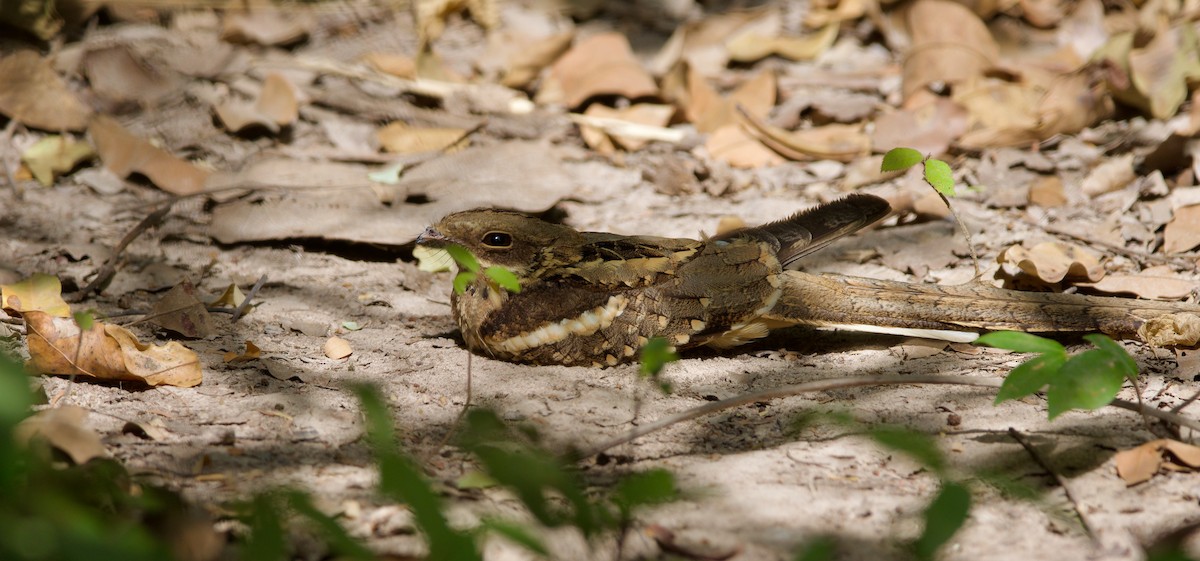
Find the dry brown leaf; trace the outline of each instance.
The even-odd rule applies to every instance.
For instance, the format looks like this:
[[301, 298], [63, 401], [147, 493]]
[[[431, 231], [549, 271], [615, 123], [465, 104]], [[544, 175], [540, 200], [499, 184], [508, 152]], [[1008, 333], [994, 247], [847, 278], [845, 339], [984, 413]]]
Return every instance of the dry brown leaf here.
[[805, 25], [810, 28], [817, 28], [848, 21], [854, 21], [865, 15], [867, 8], [867, 0], [819, 0], [811, 3], [804, 20]]
[[[666, 127], [675, 111], [674, 106], [657, 104], [637, 104], [621, 109], [615, 109], [598, 104], [591, 104], [584, 114], [591, 117], [596, 117], [655, 127]], [[602, 153], [610, 153], [614, 148], [614, 144], [628, 151], [638, 150], [647, 143], [649, 139], [628, 135], [622, 135], [619, 130], [609, 129], [605, 131], [581, 124], [581, 133], [588, 145]]]
[[871, 141], [873, 149], [878, 152], [885, 152], [896, 147], [908, 147], [917, 150], [923, 154], [935, 157], [945, 153], [951, 143], [966, 131], [968, 114], [963, 107], [951, 100], [930, 94], [926, 97], [919, 92], [913, 99], [923, 98], [926, 102], [920, 105], [906, 104], [905, 108], [885, 114], [875, 119], [874, 127], [871, 133]]
[[189, 281], [184, 281], [171, 289], [155, 304], [146, 320], [159, 326], [191, 338], [204, 338], [216, 332], [212, 319], [204, 304], [195, 297], [195, 288]]
[[226, 13], [222, 31], [222, 39], [233, 43], [256, 44], [267, 46], [284, 46], [296, 43], [307, 37], [310, 30], [316, 23], [308, 13], [295, 10], [282, 11], [257, 9], [248, 13]]
[[1056, 33], [1059, 45], [1068, 45], [1079, 58], [1086, 60], [1091, 58], [1093, 53], [1108, 41], [1109, 33], [1105, 25], [1104, 8], [1102, 0], [1081, 0], [1076, 5], [1074, 11], [1063, 20], [1057, 27]]
[[0, 113], [31, 127], [56, 132], [67, 130], [78, 131], [86, 128], [92, 111], [80, 102], [46, 60], [32, 50], [21, 50], [0, 59]]
[[414, 59], [405, 55], [391, 53], [371, 52], [362, 57], [363, 61], [376, 70], [383, 73], [407, 79], [414, 79], [416, 76], [416, 64]]
[[871, 149], [870, 137], [865, 134], [861, 125], [833, 124], [796, 131], [788, 131], [772, 126], [744, 111], [740, 113], [746, 123], [748, 132], [769, 148], [787, 158], [794, 160], [826, 159], [847, 162], [870, 153]]
[[676, 27], [674, 32], [649, 65], [653, 75], [663, 75], [681, 63], [704, 76], [714, 75], [726, 68], [729, 58], [725, 44], [730, 38], [751, 28], [758, 30], [778, 29], [778, 17], [770, 9], [733, 10], [719, 14], [712, 14]]
[[1159, 316], [1146, 321], [1138, 330], [1139, 337], [1148, 344], [1154, 347], [1179, 346], [1194, 346], [1200, 342], [1200, 315], [1189, 313], [1178, 313]]
[[335, 360], [345, 358], [351, 355], [353, 351], [349, 341], [337, 336], [332, 336], [323, 344], [323, 352], [327, 357]]
[[27, 341], [31, 367], [45, 374], [91, 376], [99, 379], [140, 381], [152, 386], [162, 384], [186, 387], [198, 385], [202, 380], [202, 373], [198, 357], [194, 352], [173, 341], [161, 346], [142, 345], [127, 329], [95, 321], [89, 330], [82, 332], [73, 320], [55, 317], [42, 312], [27, 312], [24, 316], [29, 335]]
[[1112, 294], [1132, 294], [1141, 298], [1163, 300], [1179, 300], [1185, 298], [1199, 287], [1195, 281], [1174, 276], [1169, 266], [1161, 266], [1146, 269], [1134, 275], [1109, 275], [1095, 283], [1075, 283], [1079, 286], [1090, 288], [1097, 291]]
[[1105, 160], [1091, 170], [1081, 183], [1081, 191], [1089, 196], [1093, 197], [1122, 189], [1137, 177], [1133, 164], [1134, 154], [1129, 153]]
[[95, 153], [90, 144], [64, 135], [50, 135], [41, 139], [22, 153], [21, 159], [37, 181], [44, 186], [52, 185], [56, 176], [71, 171], [80, 163], [94, 157]]
[[525, 88], [534, 81], [543, 69], [549, 66], [568, 49], [575, 35], [574, 30], [530, 41], [523, 48], [515, 50], [510, 56], [507, 62], [507, 67], [500, 81], [502, 85], [512, 88]]
[[1063, 190], [1062, 179], [1055, 175], [1041, 177], [1031, 184], [1029, 192], [1029, 203], [1043, 207], [1053, 207], [1065, 205], [1067, 200]]
[[1133, 84], [1147, 99], [1151, 116], [1160, 119], [1167, 119], [1173, 116], [1188, 96], [1188, 82], [1200, 76], [1200, 62], [1198, 56], [1195, 33], [1188, 25], [1160, 29], [1145, 47], [1132, 49], [1128, 56], [1130, 76]]
[[760, 142], [747, 134], [743, 128], [735, 124], [731, 124], [720, 128], [710, 134], [705, 144], [705, 148], [712, 157], [726, 162], [735, 167], [752, 169], [767, 166], [782, 164], [785, 160], [780, 155], [766, 147]]
[[654, 80], [634, 56], [625, 36], [617, 33], [601, 33], [582, 40], [565, 53], [552, 67], [547, 80], [555, 83], [546, 87], [561, 92], [563, 105], [573, 108], [578, 106], [595, 95], [619, 95], [631, 99], [656, 95], [658, 90]]
[[276, 134], [282, 126], [291, 126], [299, 117], [299, 103], [297, 89], [284, 77], [277, 73], [270, 73], [266, 77], [257, 99], [254, 103], [231, 99], [225, 101], [215, 106], [217, 115], [228, 130], [237, 133], [257, 126]]
[[1034, 26], [1045, 29], [1053, 27], [1057, 24], [1065, 17], [1064, 6], [1057, 0], [1018, 0], [1018, 4], [1021, 8], [1024, 19]]
[[1163, 252], [1168, 254], [1189, 251], [1200, 245], [1200, 205], [1193, 205], [1176, 209], [1171, 220], [1166, 226], [1164, 232], [1164, 239]]
[[469, 143], [465, 129], [449, 128], [430, 128], [412, 127], [401, 121], [395, 121], [383, 127], [376, 131], [376, 137], [385, 151], [395, 153], [405, 154], [440, 151], [446, 150], [457, 144], [464, 147]]
[[148, 420], [140, 420], [128, 421], [122, 426], [121, 430], [122, 434], [132, 434], [138, 437], [154, 441], [163, 441], [170, 437], [170, 431], [164, 426], [160, 418], [156, 417]]
[[1129, 487], [1149, 480], [1162, 469], [1177, 471], [1195, 471], [1200, 465], [1200, 447], [1168, 439], [1158, 439], [1133, 448], [1117, 452], [1114, 457], [1118, 475]]
[[126, 178], [132, 173], [139, 173], [145, 176], [156, 186], [175, 195], [188, 195], [203, 191], [205, 182], [211, 173], [173, 156], [148, 142], [131, 134], [111, 117], [101, 115], [94, 118], [88, 129], [88, 133], [105, 167], [121, 178]]
[[1099, 281], [1104, 277], [1105, 272], [1099, 257], [1080, 247], [1059, 242], [1043, 242], [1029, 249], [1019, 245], [1011, 246], [997, 256], [997, 262], [1013, 264], [1025, 273], [1048, 283], [1057, 283], [1068, 278], [1074, 280]]
[[62, 288], [60, 280], [56, 276], [39, 273], [17, 283], [6, 285], [0, 285], [0, 308], [22, 313], [36, 311], [43, 312], [53, 316], [65, 318], [71, 315], [69, 306], [61, 297]]
[[905, 100], [932, 83], [953, 85], [981, 78], [998, 58], [998, 46], [980, 17], [961, 4], [948, 0], [917, 0], [908, 12], [907, 22], [912, 42], [911, 52], [903, 64], [903, 92]]
[[151, 63], [132, 52], [127, 45], [119, 44], [92, 50], [85, 53], [82, 61], [83, 69], [93, 92], [102, 98], [115, 103], [128, 103], [151, 104], [173, 93], [180, 83], [172, 73]]
[[68, 455], [75, 464], [84, 464], [94, 458], [107, 456], [107, 452], [99, 435], [91, 428], [84, 425], [88, 414], [87, 410], [74, 405], [64, 405], [59, 407], [43, 410], [21, 421], [14, 430], [14, 436], [18, 442], [27, 443], [34, 439], [42, 439], [52, 446]]
[[490, 29], [496, 27], [499, 23], [499, 7], [495, 0], [416, 0], [414, 7], [414, 13], [418, 28], [420, 43], [424, 45], [440, 36], [444, 30], [446, 19], [452, 14], [465, 11], [469, 11], [474, 20], [485, 28]]
[[237, 363], [253, 361], [261, 357], [261, 349], [249, 341], [245, 341], [244, 350], [241, 354], [233, 351], [226, 352], [223, 356], [223, 362], [228, 363]]
[[831, 22], [815, 33], [801, 37], [763, 36], [754, 32], [741, 33], [730, 39], [726, 44], [731, 60], [744, 63], [756, 61], [771, 55], [776, 55], [794, 61], [811, 60], [829, 49], [837, 38], [839, 25]]
[[240, 289], [236, 284], [230, 284], [225, 290], [212, 304], [216, 306], [222, 305], [234, 308], [241, 307], [246, 298]]

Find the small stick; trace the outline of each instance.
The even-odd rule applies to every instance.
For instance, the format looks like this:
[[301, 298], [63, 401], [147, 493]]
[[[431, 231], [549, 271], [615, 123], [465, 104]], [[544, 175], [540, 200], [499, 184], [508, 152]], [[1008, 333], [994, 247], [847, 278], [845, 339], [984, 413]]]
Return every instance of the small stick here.
[[131, 230], [121, 240], [114, 248], [112, 254], [96, 272], [95, 277], [87, 286], [75, 293], [68, 299], [72, 302], [79, 302], [94, 292], [97, 292], [110, 281], [116, 273], [116, 265], [127, 246], [135, 239], [149, 229], [160, 224], [174, 205], [172, 201], [155, 210], [145, 217]]
[[1007, 431], [1010, 437], [1019, 443], [1040, 467], [1049, 473], [1063, 490], [1068, 500], [1071, 504], [1084, 530], [1093, 541], [1097, 540], [1095, 534], [1066, 481], [1052, 466], [1047, 458], [1038, 450], [1018, 431], [1010, 426]]
[[266, 274], [263, 274], [249, 292], [244, 300], [234, 312], [231, 318], [230, 322], [237, 322], [240, 317], [246, 312], [257, 293], [265, 283], [268, 278]]

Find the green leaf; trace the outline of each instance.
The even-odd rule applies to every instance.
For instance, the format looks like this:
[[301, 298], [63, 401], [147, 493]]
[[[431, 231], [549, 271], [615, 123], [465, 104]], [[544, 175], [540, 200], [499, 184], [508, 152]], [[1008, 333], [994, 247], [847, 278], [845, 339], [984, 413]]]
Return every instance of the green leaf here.
[[1017, 399], [1036, 393], [1057, 378], [1061, 368], [1068, 359], [1064, 351], [1047, 352], [1025, 362], [1015, 368], [1007, 375], [998, 392], [994, 403], [998, 404], [1008, 400]]
[[519, 293], [521, 290], [520, 282], [516, 275], [504, 267], [494, 266], [486, 268], [484, 273], [493, 281], [506, 290], [513, 293]]
[[827, 561], [833, 558], [835, 543], [833, 539], [827, 536], [821, 536], [812, 540], [800, 551], [793, 558], [794, 561]]
[[881, 171], [886, 172], [905, 170], [919, 163], [923, 160], [923, 155], [915, 149], [903, 147], [899, 147], [888, 151], [884, 156]]
[[476, 273], [464, 271], [456, 275], [453, 281], [453, 289], [456, 293], [461, 294], [465, 291], [467, 286], [476, 280]]
[[653, 377], [658, 375], [666, 364], [673, 361], [678, 360], [679, 356], [671, 347], [665, 338], [659, 337], [652, 337], [641, 349], [640, 354], [641, 370], [642, 374]]
[[1126, 378], [1119, 359], [1113, 357], [1110, 352], [1100, 349], [1093, 349], [1071, 357], [1060, 369], [1060, 373], [1056, 380], [1052, 382], [1047, 392], [1049, 416], [1051, 420], [1064, 412], [1073, 409], [1093, 410], [1109, 404], [1116, 396]]
[[494, 518], [484, 518], [481, 524], [482, 528], [505, 538], [540, 556], [547, 557], [551, 554], [539, 537], [530, 532], [527, 527], [505, 520]]
[[880, 427], [871, 430], [869, 434], [879, 444], [906, 454], [910, 456], [927, 468], [936, 473], [941, 474], [945, 469], [945, 459], [933, 438], [926, 434], [898, 427]]
[[968, 489], [959, 483], [944, 482], [940, 491], [924, 512], [925, 528], [915, 545], [917, 555], [919, 559], [928, 560], [933, 559], [938, 549], [952, 538], [966, 521], [971, 505], [971, 497]]
[[1059, 343], [1053, 340], [1026, 333], [1010, 331], [998, 331], [985, 334], [976, 339], [974, 344], [982, 345], [1011, 350], [1016, 352], [1039, 353], [1054, 353], [1065, 354], [1065, 348]]
[[477, 470], [472, 470], [465, 473], [454, 481], [454, 487], [461, 490], [474, 489], [484, 489], [497, 486], [498, 482], [487, 474]]
[[955, 195], [953, 173], [949, 165], [945, 162], [941, 160], [932, 158], [925, 161], [925, 180], [944, 196], [951, 197]]
[[94, 314], [90, 311], [75, 312], [73, 316], [75, 323], [80, 327], [81, 331], [87, 331], [91, 329], [94, 322]]
[[345, 321], [341, 323], [342, 327], [348, 331], [357, 331], [362, 329], [362, 326], [358, 323], [354, 321]]
[[654, 469], [649, 471], [633, 473], [622, 479], [615, 489], [612, 495], [612, 500], [621, 511], [624, 517], [628, 519], [632, 511], [639, 506], [659, 504], [675, 500], [679, 496], [674, 475], [669, 471], [662, 469]]
[[248, 538], [242, 543], [240, 550], [240, 558], [268, 561], [286, 559], [288, 552], [282, 518], [282, 509], [277, 496], [273, 494], [264, 494], [254, 497], [249, 506], [249, 513], [243, 521], [249, 528]]
[[1126, 378], [1132, 380], [1136, 380], [1138, 373], [1138, 368], [1136, 362], [1130, 354], [1126, 351], [1124, 347], [1107, 336], [1102, 334], [1091, 334], [1084, 336], [1084, 339], [1090, 342], [1098, 348], [1106, 353], [1117, 362]]
[[444, 250], [452, 257], [462, 270], [472, 272], [477, 272], [480, 266], [475, 257], [466, 249], [459, 245], [451, 244], [444, 247]]

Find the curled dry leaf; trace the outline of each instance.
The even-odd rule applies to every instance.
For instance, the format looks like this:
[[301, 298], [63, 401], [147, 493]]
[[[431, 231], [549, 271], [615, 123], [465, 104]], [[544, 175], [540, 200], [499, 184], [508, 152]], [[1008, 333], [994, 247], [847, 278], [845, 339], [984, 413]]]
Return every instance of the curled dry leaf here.
[[474, 20], [482, 26], [489, 29], [499, 25], [499, 8], [495, 0], [416, 0], [414, 12], [417, 23], [421, 43], [426, 44], [430, 41], [439, 37], [444, 30], [446, 19], [452, 14], [465, 11], [469, 11]]
[[[598, 104], [591, 104], [584, 114], [590, 117], [616, 121], [649, 127], [662, 128], [668, 124], [675, 111], [674, 106], [657, 104], [637, 104], [621, 109], [615, 109]], [[637, 135], [634, 127], [628, 127], [624, 134], [620, 126], [609, 126], [602, 129], [593, 126], [581, 125], [581, 134], [586, 143], [592, 148], [603, 154], [611, 154], [617, 145], [628, 151], [638, 150], [652, 139]]]
[[739, 62], [753, 62], [771, 55], [776, 55], [794, 61], [811, 60], [830, 48], [837, 38], [839, 25], [835, 23], [829, 23], [815, 33], [801, 37], [784, 37], [780, 36], [766, 37], [752, 31], [738, 34], [726, 43], [730, 59]]
[[28, 168], [35, 179], [44, 186], [51, 186], [58, 175], [71, 171], [80, 163], [96, 156], [90, 144], [64, 135], [52, 135], [44, 137], [21, 154], [21, 160]]
[[1099, 258], [1083, 248], [1058, 242], [1043, 242], [1030, 249], [1018, 245], [1010, 247], [998, 255], [997, 261], [1001, 263], [1011, 263], [1025, 273], [1048, 283], [1057, 283], [1067, 278], [1095, 282], [1101, 280], [1106, 274]]
[[1129, 68], [1133, 86], [1147, 98], [1151, 115], [1158, 119], [1167, 119], [1173, 116], [1188, 96], [1188, 83], [1200, 78], [1200, 65], [1195, 32], [1189, 24], [1160, 28], [1152, 39], [1142, 48], [1133, 48], [1129, 54]]
[[634, 56], [625, 36], [617, 33], [601, 33], [582, 40], [564, 54], [552, 67], [544, 89], [561, 92], [563, 104], [569, 107], [576, 107], [595, 95], [618, 95], [631, 99], [656, 95], [658, 90], [654, 80]]
[[74, 405], [64, 405], [41, 411], [20, 422], [15, 429], [14, 436], [18, 442], [27, 443], [34, 439], [40, 439], [68, 455], [75, 464], [83, 464], [94, 458], [107, 456], [107, 452], [98, 434], [84, 423], [89, 413], [84, 409]]
[[0, 308], [22, 313], [38, 311], [46, 313], [53, 316], [65, 318], [71, 315], [69, 305], [61, 298], [61, 281], [53, 275], [35, 274], [30, 277], [17, 283], [6, 285], [0, 285]]
[[776, 103], [777, 81], [775, 74], [769, 71], [761, 72], [745, 82], [727, 96], [722, 96], [699, 73], [689, 70], [687, 76], [687, 84], [688, 100], [684, 108], [686, 118], [695, 125], [698, 131], [708, 133], [724, 127], [738, 124], [737, 111], [738, 106], [756, 117], [765, 117]]
[[206, 337], [216, 332], [212, 319], [204, 304], [195, 297], [195, 288], [189, 281], [184, 281], [171, 289], [156, 303], [146, 320], [159, 326], [191, 338], [201, 338]]
[[202, 192], [210, 172], [174, 156], [129, 132], [111, 117], [102, 115], [96, 117], [88, 128], [88, 132], [105, 167], [123, 179], [133, 173], [140, 173], [160, 188], [175, 195], [186, 195]]
[[1179, 208], [1174, 211], [1172, 219], [1166, 226], [1164, 233], [1164, 240], [1163, 251], [1167, 254], [1188, 251], [1200, 245], [1200, 205], [1193, 205]]
[[132, 380], [152, 385], [196, 386], [202, 381], [202, 372], [197, 355], [177, 342], [156, 346], [142, 344], [126, 329], [96, 321], [85, 332], [71, 319], [57, 318], [42, 312], [29, 312], [24, 314], [28, 335], [27, 340], [31, 367], [45, 374], [68, 375], [80, 375], [109, 380]]
[[953, 85], [982, 77], [998, 58], [998, 46], [982, 20], [965, 6], [950, 0], [917, 0], [908, 12], [907, 21], [913, 47], [903, 66], [903, 94], [906, 99], [933, 83]]
[[247, 44], [252, 43], [267, 46], [291, 45], [305, 38], [315, 23], [313, 19], [308, 13], [295, 10], [282, 11], [258, 9], [248, 13], [227, 13], [223, 22], [222, 39], [230, 42]]
[[524, 47], [511, 52], [507, 61], [507, 65], [500, 83], [505, 86], [512, 88], [524, 88], [533, 82], [544, 68], [548, 67], [552, 63], [568, 49], [575, 35], [574, 30], [532, 40], [526, 40]]
[[236, 284], [230, 284], [225, 290], [212, 304], [215, 306], [226, 306], [234, 308], [240, 307], [246, 298], [244, 294]]
[[1102, 162], [1090, 171], [1081, 184], [1081, 190], [1089, 196], [1094, 197], [1102, 194], [1120, 190], [1137, 178], [1133, 162], [1134, 156], [1131, 152]]
[[351, 355], [353, 351], [349, 341], [337, 336], [332, 336], [323, 344], [323, 352], [327, 357], [335, 360], [345, 358]]
[[1167, 300], [1179, 300], [1185, 298], [1198, 288], [1197, 283], [1191, 280], [1177, 277], [1172, 274], [1169, 266], [1160, 266], [1146, 269], [1135, 275], [1108, 275], [1096, 283], [1075, 283], [1079, 286], [1090, 288], [1097, 291], [1112, 294], [1132, 294], [1141, 298]]
[[462, 148], [468, 145], [469, 141], [466, 137], [467, 130], [457, 128], [435, 128], [413, 127], [401, 121], [395, 121], [379, 129], [376, 134], [378, 141], [385, 151], [394, 153], [407, 154], [448, 150], [452, 147]]
[[383, 73], [407, 79], [414, 79], [416, 76], [416, 64], [414, 59], [405, 55], [391, 53], [371, 52], [362, 57], [363, 61], [376, 70]]
[[132, 103], [151, 104], [171, 94], [180, 83], [172, 74], [142, 58], [130, 50], [128, 46], [121, 44], [90, 50], [83, 55], [82, 66], [92, 90], [102, 98], [114, 103]]
[[69, 89], [66, 84], [54, 71], [49, 62], [32, 50], [21, 50], [0, 59], [0, 113], [31, 127], [56, 132], [65, 130], [78, 131], [85, 128], [92, 113]]
[[226, 352], [223, 356], [223, 362], [228, 363], [237, 363], [253, 361], [261, 357], [261, 349], [249, 341], [245, 341], [244, 351], [240, 354], [234, 351]]
[[1118, 476], [1130, 486], [1147, 481], [1164, 468], [1174, 471], [1196, 471], [1200, 466], [1200, 447], [1168, 439], [1158, 439], [1130, 449], [1119, 451], [1113, 456]]
[[826, 159], [847, 162], [870, 153], [871, 147], [870, 137], [865, 134], [861, 125], [833, 124], [795, 131], [788, 131], [772, 126], [748, 113], [741, 111], [748, 132], [768, 147], [786, 158], [797, 160]]
[[226, 128], [232, 132], [240, 132], [253, 127], [260, 127], [277, 134], [281, 126], [289, 126], [297, 120], [299, 115], [299, 102], [296, 88], [281, 75], [277, 73], [271, 73], [266, 76], [257, 100], [253, 104], [237, 100], [226, 100], [215, 107], [216, 113]]
[[1178, 346], [1195, 346], [1200, 340], [1200, 315], [1189, 313], [1176, 313], [1156, 317], [1146, 321], [1138, 330], [1139, 337], [1148, 344], [1155, 347]]

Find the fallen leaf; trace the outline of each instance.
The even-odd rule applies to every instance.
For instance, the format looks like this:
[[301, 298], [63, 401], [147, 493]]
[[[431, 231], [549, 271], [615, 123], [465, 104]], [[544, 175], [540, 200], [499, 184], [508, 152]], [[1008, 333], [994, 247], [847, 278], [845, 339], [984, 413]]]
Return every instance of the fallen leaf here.
[[547, 81], [553, 82], [542, 87], [561, 92], [563, 104], [574, 109], [588, 99], [597, 95], [618, 95], [631, 99], [657, 95], [658, 89], [653, 79], [634, 56], [625, 36], [618, 33], [601, 33], [582, 40], [565, 53], [551, 68]]
[[1062, 180], [1057, 175], [1041, 176], [1030, 185], [1029, 196], [1029, 203], [1046, 208], [1061, 206], [1067, 203], [1067, 199], [1063, 190]]
[[466, 129], [450, 128], [414, 127], [400, 121], [395, 121], [379, 129], [376, 133], [378, 141], [385, 151], [393, 153], [406, 154], [443, 151], [455, 146], [464, 147], [469, 143]]
[[21, 156], [21, 160], [29, 169], [35, 179], [44, 186], [52, 185], [56, 176], [71, 171], [80, 163], [95, 156], [92, 146], [86, 142], [60, 135], [52, 135], [44, 137], [24, 151]]
[[829, 49], [837, 38], [839, 26], [836, 22], [824, 26], [815, 33], [801, 37], [763, 36], [754, 32], [740, 33], [729, 40], [726, 45], [731, 60], [744, 63], [753, 62], [771, 55], [777, 55], [788, 60], [797, 61], [811, 60]]
[[449, 254], [443, 249], [430, 247], [423, 245], [414, 246], [413, 252], [413, 256], [417, 261], [419, 270], [432, 273], [440, 272], [449, 270], [453, 260]]
[[1146, 321], [1138, 330], [1138, 334], [1141, 339], [1153, 347], [1182, 346], [1195, 346], [1200, 340], [1200, 315], [1186, 312], [1159, 316]]
[[1168, 254], [1189, 251], [1200, 245], [1200, 205], [1193, 205], [1175, 209], [1171, 221], [1165, 226], [1163, 252]]
[[84, 425], [89, 411], [74, 405], [65, 405], [43, 410], [21, 421], [14, 430], [14, 436], [17, 441], [26, 444], [35, 439], [40, 439], [68, 455], [76, 465], [84, 464], [94, 458], [107, 456], [107, 452], [99, 435], [91, 428]]
[[416, 65], [414, 59], [405, 55], [391, 53], [371, 52], [362, 57], [363, 61], [376, 70], [391, 75], [407, 79], [414, 79], [416, 76]]
[[1109, 39], [1109, 33], [1105, 26], [1104, 7], [1101, 0], [1082, 0], [1076, 3], [1075, 8], [1056, 28], [1057, 44], [1069, 46], [1076, 55], [1082, 59], [1087, 60]]
[[[660, 128], [666, 126], [675, 112], [675, 107], [668, 105], [642, 103], [619, 109], [615, 109], [598, 104], [591, 104], [584, 114], [592, 118], [610, 119], [634, 124]], [[581, 129], [581, 134], [588, 145], [594, 149], [605, 146], [611, 151], [614, 143], [624, 149], [630, 151], [638, 150], [647, 143], [650, 139], [632, 134], [623, 134], [619, 128], [610, 127], [605, 129], [583, 125]]]
[[32, 50], [21, 50], [0, 59], [0, 113], [27, 126], [54, 132], [83, 130], [87, 125], [92, 112], [70, 91], [65, 82], [55, 72], [48, 61]]
[[323, 344], [323, 352], [328, 358], [335, 359], [341, 359], [350, 356], [353, 352], [349, 341], [337, 336], [332, 336]]
[[1114, 294], [1132, 294], [1141, 298], [1163, 300], [1179, 300], [1185, 298], [1197, 289], [1197, 282], [1173, 276], [1168, 265], [1144, 270], [1134, 275], [1108, 275], [1096, 283], [1088, 283], [1076, 282], [1077, 286], [1090, 288], [1099, 292]]
[[57, 317], [65, 318], [71, 316], [69, 306], [61, 297], [62, 288], [60, 280], [56, 276], [39, 273], [17, 283], [6, 285], [0, 285], [0, 308], [11, 310], [22, 313], [38, 311]]
[[778, 10], [760, 9], [733, 10], [717, 14], [708, 14], [704, 17], [676, 26], [672, 35], [649, 64], [652, 74], [663, 75], [681, 63], [704, 76], [712, 76], [725, 69], [729, 61], [729, 54], [725, 44], [738, 34], [753, 30], [763, 34], [780, 28]]
[[284, 126], [291, 126], [299, 117], [299, 102], [296, 88], [281, 75], [277, 73], [270, 73], [266, 77], [257, 99], [252, 103], [235, 99], [228, 99], [214, 107], [219, 118], [228, 130], [236, 133], [255, 127], [260, 127], [276, 134]]
[[147, 105], [152, 104], [173, 93], [180, 84], [174, 74], [153, 64], [131, 51], [128, 46], [120, 44], [89, 50], [83, 55], [82, 66], [92, 91], [102, 98], [116, 104], [133, 103]]
[[195, 297], [195, 287], [187, 280], [171, 288], [155, 305], [145, 320], [190, 338], [204, 338], [216, 332], [212, 319], [204, 304]]
[[521, 48], [512, 51], [507, 62], [507, 66], [500, 81], [502, 85], [512, 88], [524, 88], [528, 86], [534, 81], [544, 68], [549, 66], [568, 49], [575, 35], [574, 30], [532, 40], [526, 40], [526, 44]]
[[1091, 197], [1119, 190], [1123, 188], [1138, 177], [1134, 169], [1134, 156], [1131, 152], [1103, 161], [1089, 172], [1080, 185], [1081, 191]]
[[205, 182], [210, 172], [178, 158], [127, 131], [113, 118], [101, 115], [94, 118], [87, 131], [105, 167], [121, 178], [125, 178], [134, 173], [139, 173], [147, 177], [152, 183], [165, 191], [177, 195], [188, 195], [203, 191]]
[[997, 256], [997, 262], [1015, 264], [1020, 270], [1047, 283], [1057, 283], [1067, 278], [1095, 282], [1100, 280], [1105, 276], [1105, 271], [1098, 257], [1083, 248], [1059, 242], [1043, 242], [1029, 249], [1019, 245], [1011, 246]]
[[968, 114], [962, 106], [951, 100], [930, 94], [924, 95], [916, 93], [913, 99], [921, 99], [925, 102], [918, 104], [906, 104], [905, 108], [882, 115], [875, 119], [873, 129], [870, 136], [872, 148], [877, 152], [884, 152], [899, 147], [907, 147], [915, 149], [925, 155], [936, 156], [946, 153], [951, 143], [966, 131]]
[[236, 284], [230, 284], [225, 290], [212, 304], [215, 306], [227, 306], [233, 308], [240, 307], [246, 298], [240, 289]]
[[296, 10], [271, 10], [257, 9], [247, 13], [237, 13], [229, 12], [225, 14], [221, 37], [227, 42], [246, 44], [252, 43], [267, 46], [284, 46], [296, 43], [308, 36], [309, 31], [316, 23], [308, 13]]
[[710, 133], [724, 127], [738, 124], [737, 112], [739, 107], [757, 117], [765, 117], [775, 104], [776, 100], [777, 81], [773, 72], [767, 71], [759, 73], [742, 84], [727, 96], [721, 96], [700, 73], [688, 70], [687, 78], [688, 100], [684, 107], [687, 119], [695, 125], [697, 130], [701, 132]]
[[261, 357], [261, 349], [250, 341], [246, 341], [244, 347], [244, 351], [240, 354], [234, 351], [229, 351], [223, 355], [223, 362], [228, 363], [237, 363], [253, 361]]
[[868, 4], [866, 0], [817, 0], [810, 4], [809, 11], [805, 16], [804, 22], [807, 27], [812, 28], [824, 27], [833, 24], [838, 24], [842, 22], [857, 20], [866, 14]]
[[711, 157], [726, 162], [735, 167], [749, 169], [782, 164], [785, 160], [779, 154], [765, 146], [755, 138], [747, 134], [743, 128], [734, 124], [730, 124], [720, 128], [710, 134], [707, 139], [704, 146]]
[[1196, 61], [1198, 56], [1195, 33], [1188, 24], [1161, 28], [1143, 48], [1135, 48], [1130, 51], [1128, 59], [1130, 75], [1133, 84], [1147, 99], [1151, 115], [1159, 120], [1172, 117], [1188, 96], [1188, 82], [1200, 77], [1200, 62]]
[[121, 430], [122, 434], [133, 434], [141, 438], [154, 441], [163, 441], [170, 437], [171, 432], [165, 428], [161, 419], [156, 417], [148, 420], [140, 420], [128, 421], [122, 426]]
[[439, 37], [444, 30], [446, 19], [452, 14], [465, 11], [469, 11], [474, 20], [484, 27], [489, 29], [495, 27], [499, 24], [499, 7], [495, 0], [416, 0], [414, 12], [418, 29], [420, 43], [424, 45]]
[[1168, 439], [1158, 439], [1133, 448], [1117, 452], [1114, 456], [1118, 476], [1130, 486], [1147, 481], [1162, 469], [1177, 471], [1195, 471], [1200, 465], [1200, 447]]
[[948, 0], [916, 0], [907, 14], [907, 25], [910, 32], [912, 46], [903, 66], [903, 95], [906, 100], [918, 91], [934, 83], [954, 85], [982, 77], [998, 58], [998, 46], [980, 17], [961, 4]]
[[768, 147], [786, 158], [797, 160], [823, 159], [847, 162], [870, 153], [871, 149], [870, 137], [865, 134], [861, 125], [833, 124], [795, 131], [787, 131], [771, 125], [743, 111], [739, 112], [747, 125], [748, 132]]
[[194, 352], [173, 341], [164, 345], [154, 346], [142, 344], [126, 329], [96, 321], [84, 332], [73, 320], [55, 317], [42, 312], [27, 312], [24, 316], [28, 333], [27, 343], [30, 356], [30, 367], [45, 374], [68, 375], [80, 375], [109, 380], [129, 380], [143, 382], [151, 386], [163, 384], [185, 387], [197, 386], [203, 378], [198, 357]]

